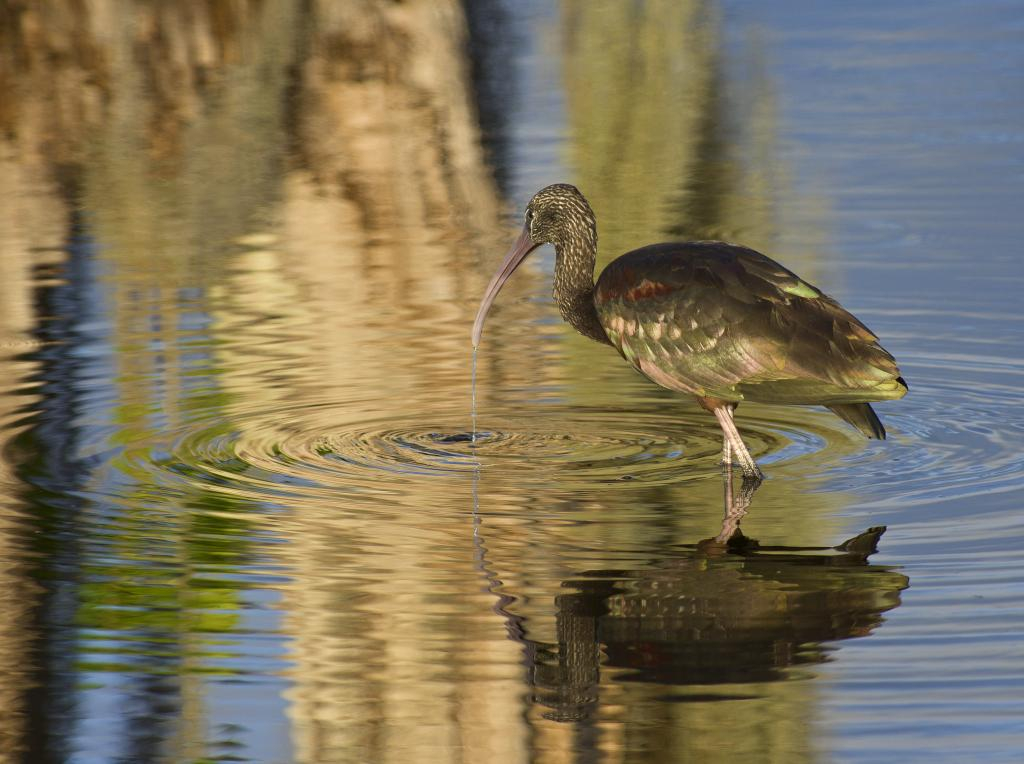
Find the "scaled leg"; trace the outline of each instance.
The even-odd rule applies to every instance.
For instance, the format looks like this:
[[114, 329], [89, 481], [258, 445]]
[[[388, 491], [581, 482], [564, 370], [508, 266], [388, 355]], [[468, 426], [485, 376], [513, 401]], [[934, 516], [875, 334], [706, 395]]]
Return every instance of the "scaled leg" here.
[[763, 474], [750, 454], [743, 441], [735, 425], [733, 418], [732, 408], [726, 405], [714, 407], [713, 412], [718, 420], [727, 441], [745, 477], [757, 480], [763, 479]]

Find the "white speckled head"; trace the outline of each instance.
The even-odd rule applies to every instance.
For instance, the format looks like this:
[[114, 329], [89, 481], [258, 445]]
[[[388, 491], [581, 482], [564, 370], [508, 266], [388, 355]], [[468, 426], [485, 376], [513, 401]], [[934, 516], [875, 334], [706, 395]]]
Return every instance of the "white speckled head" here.
[[[586, 199], [576, 187], [568, 184], [552, 184], [538, 191], [529, 202], [526, 209], [523, 229], [488, 285], [481, 301], [472, 331], [473, 346], [478, 347], [481, 338], [484, 322], [490, 308], [505, 282], [532, 251], [544, 243], [551, 243], [557, 246], [567, 242], [584, 242], [586, 246], [581, 251], [590, 252], [590, 260], [567, 264], [569, 270], [584, 272], [589, 268], [588, 278], [592, 281], [593, 265], [593, 251], [596, 247], [596, 223], [593, 211]], [[558, 275], [556, 271], [556, 293], [558, 290]]]

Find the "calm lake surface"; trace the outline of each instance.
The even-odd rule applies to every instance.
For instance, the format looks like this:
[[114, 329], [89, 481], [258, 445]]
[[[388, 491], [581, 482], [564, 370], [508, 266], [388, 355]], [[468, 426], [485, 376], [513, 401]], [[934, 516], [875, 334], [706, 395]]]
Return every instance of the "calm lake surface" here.
[[[0, 762], [1012, 762], [1024, 751], [1024, 267], [1024, 4], [999, 0], [859, 3], [570, 0], [154, 4], [102, 0], [0, 4]], [[737, 422], [769, 478], [752, 497], [722, 481], [718, 424], [690, 401], [649, 384], [615, 355], [564, 326], [549, 294], [553, 255], [546, 247], [510, 281], [492, 312], [478, 358], [478, 442], [471, 443], [469, 332], [478, 301], [534, 190], [557, 180], [578, 184], [598, 213], [602, 264], [631, 247], [672, 238], [724, 238], [760, 248], [840, 300], [881, 336], [911, 386], [905, 400], [877, 405], [890, 439], [870, 442], [824, 410], [743, 405]]]

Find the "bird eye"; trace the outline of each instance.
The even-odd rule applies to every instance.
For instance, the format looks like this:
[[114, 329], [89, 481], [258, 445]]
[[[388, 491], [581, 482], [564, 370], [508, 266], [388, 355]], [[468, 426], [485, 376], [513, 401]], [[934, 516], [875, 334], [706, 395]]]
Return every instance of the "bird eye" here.
[[534, 216], [534, 213], [532, 209], [528, 208], [526, 211], [525, 218], [527, 222], [531, 222]]

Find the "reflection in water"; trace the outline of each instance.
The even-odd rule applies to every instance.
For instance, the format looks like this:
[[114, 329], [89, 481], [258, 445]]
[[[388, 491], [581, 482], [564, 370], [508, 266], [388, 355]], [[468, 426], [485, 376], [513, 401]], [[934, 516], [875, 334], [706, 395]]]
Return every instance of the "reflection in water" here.
[[[734, 494], [728, 474], [725, 480], [725, 512], [719, 534], [696, 544], [673, 544], [671, 553], [642, 561], [637, 568], [581, 570], [559, 583], [568, 593], [555, 595], [555, 632], [550, 642], [533, 636], [531, 619], [516, 615], [514, 588], [501, 586], [501, 571], [487, 562], [486, 517], [478, 519], [476, 534], [480, 562], [492, 591], [500, 593], [497, 609], [507, 620], [510, 635], [523, 645], [528, 680], [547, 720], [580, 722], [609, 716], [607, 708], [624, 702], [618, 683], [641, 683], [649, 694], [658, 684], [673, 687], [661, 699], [674, 703], [706, 703], [729, 700], [756, 700], [766, 693], [756, 685], [788, 678], [786, 668], [826, 661], [830, 650], [821, 643], [869, 635], [882, 621], [881, 614], [897, 606], [908, 579], [891, 568], [867, 563], [886, 528], [872, 528], [834, 547], [763, 545], [741, 533], [738, 520], [748, 511], [757, 483], [747, 482]], [[715, 735], [714, 727], [691, 723], [688, 735]], [[646, 751], [663, 748], [665, 739], [645, 742]], [[641, 733], [660, 738], [665, 730], [652, 729]]]
[[[609, 406], [598, 374], [569, 407], [554, 409], [573, 363], [535, 346], [533, 332], [500, 331], [482, 375], [487, 437], [474, 445], [454, 436], [467, 430], [467, 314], [506, 235], [498, 223], [502, 206], [478, 139], [458, 4], [234, 5], [199, 9], [114, 2], [64, 9], [42, 3], [18, 6], [18, 24], [3, 27], [5, 62], [21, 76], [5, 82], [6, 177], [25, 212], [4, 245], [26, 264], [45, 249], [45, 262], [11, 282], [33, 297], [13, 339], [40, 349], [10, 363], [19, 381], [8, 390], [11, 556], [27, 562], [10, 573], [31, 614], [9, 637], [10, 655], [34, 655], [32, 671], [9, 674], [10, 746], [37, 762], [93, 753], [130, 760], [193, 759], [242, 750], [301, 761], [380, 759], [399, 752], [413, 760], [528, 756], [534, 734], [568, 751], [551, 719], [523, 720], [517, 650], [491, 612], [491, 594], [481, 591], [467, 531], [468, 479], [483, 462], [485, 506], [500, 508], [504, 530], [495, 558], [537, 645], [565, 619], [547, 604], [565, 581], [624, 559], [652, 571], [678, 538], [691, 537], [715, 495], [693, 469], [719, 446], [696, 412], [665, 423], [657, 390]], [[810, 436], [792, 421], [751, 418], [752, 441], [765, 450], [817, 448], [832, 434]], [[501, 79], [484, 66], [475, 83], [491, 105], [503, 103]], [[487, 118], [494, 160], [508, 163], [498, 109]], [[508, 301], [504, 313], [522, 319], [551, 314], [550, 306]], [[658, 509], [624, 526], [611, 520], [632, 504]], [[791, 489], [781, 502], [797, 508], [809, 502]], [[538, 510], [550, 516], [539, 525], [523, 521]], [[667, 37], [652, 50], [659, 56], [677, 41]], [[515, 288], [536, 290], [528, 273]], [[493, 391], [518, 390], [498, 404]]]
[[[782, 546], [763, 548], [737, 531], [724, 546], [714, 538], [696, 545], [691, 554], [651, 561], [648, 569], [584, 571], [562, 585], [575, 592], [556, 597], [558, 645], [538, 645], [534, 683], [544, 691], [540, 701], [554, 708], [557, 719], [581, 718], [597, 700], [600, 670], [617, 669], [614, 679], [673, 685], [683, 689], [698, 686], [755, 683], [782, 679], [788, 666], [824, 661], [827, 654], [820, 643], [867, 635], [881, 622], [880, 614], [896, 606], [907, 579], [886, 566], [868, 566], [866, 560], [884, 529], [872, 529], [823, 554], [822, 550]], [[735, 699], [732, 689], [721, 694], [700, 688], [693, 700]], [[687, 700], [687, 693], [672, 695], [675, 700]]]
[[[456, 0], [165, 3], [0, 1], [0, 599], [0, 761], [449, 761], [814, 760], [837, 723], [817, 714], [835, 696], [831, 642], [871, 632], [907, 582], [901, 572], [866, 562], [878, 532], [840, 550], [815, 548], [894, 513], [885, 551], [932, 560], [929, 576], [992, 594], [977, 573], [1002, 517], [957, 506], [957, 550], [926, 511], [946, 493], [1007, 497], [1021, 463], [1010, 436], [1020, 366], [974, 356], [964, 337], [955, 363], [946, 340], [916, 358], [949, 388], [897, 418], [888, 462], [824, 413], [757, 408], [745, 415], [745, 434], [774, 477], [753, 496], [730, 483], [722, 530], [712, 531], [724, 488], [711, 466], [721, 444], [715, 425], [563, 328], [537, 270], [522, 273], [495, 314], [479, 369], [480, 440], [471, 443], [468, 331], [478, 295], [507, 239], [503, 216], [520, 204], [500, 194], [552, 169], [536, 158], [563, 154], [570, 175], [603, 207], [602, 258], [641, 242], [677, 235], [728, 235], [800, 260], [826, 227], [819, 210], [787, 187], [772, 82], [752, 55], [752, 77], [737, 77], [716, 3], [562, 3], [537, 13], [529, 3], [477, 2], [467, 15]], [[516, 123], [511, 103], [556, 96], [567, 122]], [[934, 608], [904, 604], [882, 633], [940, 623], [947, 601]], [[923, 670], [903, 653], [884, 649], [852, 670], [893, 654], [912, 688]], [[811, 222], [796, 235], [779, 209], [797, 198]], [[559, 94], [533, 93], [522, 83], [562, 79]], [[963, 619], [978, 635], [1000, 634], [996, 621]], [[883, 642], [845, 642], [840, 657]], [[942, 412], [951, 398], [964, 403], [962, 419]], [[821, 251], [799, 271], [828, 270]], [[856, 703], [870, 681], [843, 693]]]
[[[371, 412], [351, 390], [376, 364], [351, 365], [361, 346], [378, 344], [381, 305], [450, 323], [436, 303], [467, 291], [468, 240], [495, 226], [497, 199], [477, 142], [464, 70], [461, 13], [457, 3], [364, 4], [342, 8], [330, 3], [151, 5], [113, 0], [99, 3], [19, 3], [0, 7], [0, 115], [4, 138], [0, 185], [19, 215], [0, 228], [3, 237], [4, 349], [41, 346], [31, 357], [3, 359], [18, 381], [3, 390], [5, 517], [11, 592], [23, 592], [27, 616], [14, 623], [3, 652], [26, 668], [5, 673], [4, 751], [22, 752], [28, 761], [63, 760], [73, 753], [134, 761], [199, 759], [245, 748], [282, 760], [307, 747], [301, 703], [292, 735], [282, 729], [280, 618], [263, 613], [281, 597], [280, 556], [260, 519], [288, 505], [256, 490], [262, 480], [288, 482], [284, 474], [261, 471], [246, 442], [273, 452], [257, 412], [282, 424], [281, 408], [303, 390], [310, 400], [344, 401], [347, 422]], [[425, 370], [417, 359], [415, 387], [454, 389], [455, 370]], [[233, 686], [259, 686], [262, 698], [255, 725]], [[319, 323], [339, 300], [345, 309], [329, 323], [350, 329], [322, 343]], [[438, 348], [428, 339], [414, 356], [428, 359]], [[288, 574], [301, 587], [306, 571], [296, 563]], [[301, 643], [294, 677], [303, 677]], [[463, 350], [453, 335], [441, 345]], [[317, 439], [332, 428], [319, 420]]]
[[473, 0], [464, 4], [468, 31], [469, 56], [473, 77], [474, 97], [481, 134], [481, 142], [487, 154], [488, 163], [493, 170], [495, 181], [502, 194], [509, 194], [510, 169], [513, 161], [509, 123], [515, 116], [513, 105], [517, 102], [519, 82], [514, 71], [514, 58], [518, 49], [524, 44], [513, 18], [516, 8], [506, 0]]
[[642, 243], [680, 239], [721, 239], [742, 242], [763, 252], [778, 245], [777, 197], [786, 191], [775, 150], [777, 128], [772, 90], [759, 71], [761, 61], [749, 62], [757, 74], [738, 92], [725, 79], [720, 11], [715, 4], [696, 0], [653, 0], [633, 5], [607, 0], [562, 2], [569, 118], [574, 132], [571, 162], [581, 187], [602, 222], [602, 263]]

